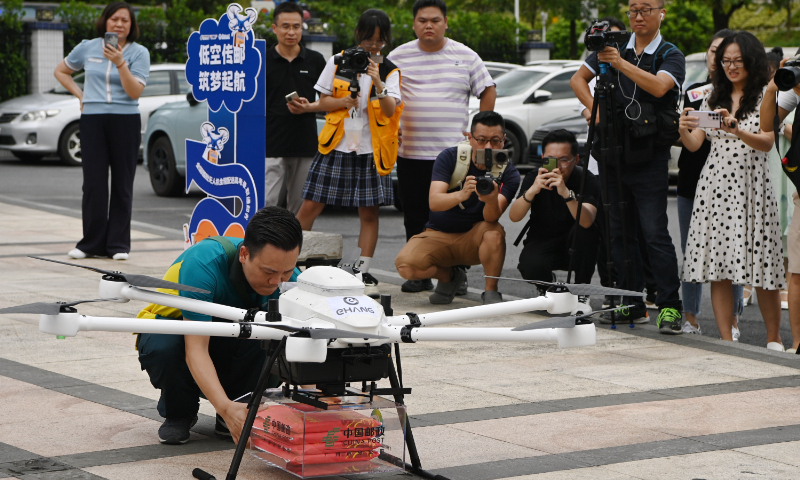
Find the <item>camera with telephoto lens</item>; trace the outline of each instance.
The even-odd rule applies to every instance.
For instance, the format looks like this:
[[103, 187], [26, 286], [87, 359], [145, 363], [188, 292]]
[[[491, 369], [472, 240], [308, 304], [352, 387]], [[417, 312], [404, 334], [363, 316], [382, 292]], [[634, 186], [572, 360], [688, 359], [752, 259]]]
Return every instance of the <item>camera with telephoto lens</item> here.
[[607, 46], [614, 46], [618, 44], [629, 42], [631, 35], [629, 31], [611, 31], [609, 21], [596, 22], [587, 29], [584, 39], [585, 45], [588, 51], [595, 52], [601, 51]]
[[340, 67], [340, 72], [345, 73], [365, 74], [369, 66], [370, 53], [361, 47], [357, 47], [346, 50], [342, 54], [337, 54], [334, 58], [334, 64]]
[[787, 91], [793, 88], [800, 83], [800, 56], [795, 57], [787, 60], [783, 67], [777, 70], [774, 76], [774, 82], [780, 91]]
[[489, 194], [493, 191], [495, 183], [499, 184], [505, 169], [508, 164], [509, 155], [508, 150], [488, 148], [476, 151], [476, 164], [482, 164], [486, 166], [486, 171], [484, 175], [476, 178], [476, 190], [478, 194], [483, 195]]

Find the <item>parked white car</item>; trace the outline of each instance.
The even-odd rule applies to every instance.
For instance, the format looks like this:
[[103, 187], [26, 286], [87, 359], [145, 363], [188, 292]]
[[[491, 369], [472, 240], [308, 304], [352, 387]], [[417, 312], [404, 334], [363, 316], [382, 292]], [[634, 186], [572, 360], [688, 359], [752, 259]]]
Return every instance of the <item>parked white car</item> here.
[[[80, 105], [78, 99], [60, 85], [48, 92], [27, 95], [0, 103], [0, 149], [8, 150], [16, 157], [23, 160], [38, 160], [44, 156], [57, 153], [65, 165], [81, 165], [80, 134]], [[183, 100], [190, 87], [185, 78], [185, 64], [158, 64], [152, 65], [147, 85], [139, 99], [143, 136], [146, 129], [148, 119], [152, 111], [165, 103]], [[80, 73], [73, 78], [82, 89], [84, 75]]]
[[[510, 150], [512, 162], [518, 164], [523, 157], [529, 140], [534, 131], [541, 125], [577, 112], [579, 103], [569, 85], [570, 79], [580, 66], [581, 62], [565, 62], [546, 63], [539, 65], [522, 67], [508, 72], [496, 79], [497, 91], [497, 99], [495, 103], [495, 110], [502, 115], [506, 123], [506, 131], [507, 139], [506, 148]], [[479, 111], [480, 100], [473, 97], [470, 101], [470, 118]]]

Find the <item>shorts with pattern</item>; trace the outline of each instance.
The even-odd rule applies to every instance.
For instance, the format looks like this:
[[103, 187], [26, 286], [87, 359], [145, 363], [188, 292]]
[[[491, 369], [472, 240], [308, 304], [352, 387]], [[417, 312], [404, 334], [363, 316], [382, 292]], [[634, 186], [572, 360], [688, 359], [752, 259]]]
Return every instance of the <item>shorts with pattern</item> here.
[[381, 176], [377, 173], [372, 153], [359, 155], [354, 152], [346, 153], [334, 150], [325, 155], [317, 152], [311, 165], [303, 190], [303, 198], [328, 205], [351, 207], [367, 207], [385, 205], [394, 205], [394, 196], [391, 175]]

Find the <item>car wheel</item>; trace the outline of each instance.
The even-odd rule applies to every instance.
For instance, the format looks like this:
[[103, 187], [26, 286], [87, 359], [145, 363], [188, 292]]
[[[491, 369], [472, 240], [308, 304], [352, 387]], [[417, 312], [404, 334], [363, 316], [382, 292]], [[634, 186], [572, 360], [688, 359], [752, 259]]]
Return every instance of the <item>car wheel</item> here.
[[403, 208], [401, 200], [399, 194], [398, 182], [396, 180], [392, 182], [394, 183], [393, 184], [394, 206], [397, 210], [402, 212]]
[[74, 123], [67, 126], [62, 133], [59, 142], [59, 147], [58, 152], [62, 162], [66, 165], [71, 166], [80, 166], [82, 163], [80, 139], [80, 127], [79, 123]]
[[506, 134], [506, 138], [505, 149], [509, 150], [509, 157], [511, 158], [511, 162], [515, 165], [519, 164], [521, 160], [524, 151], [524, 147], [521, 142], [520, 139], [515, 130], [507, 129]]
[[44, 155], [25, 152], [20, 152], [12, 151], [11, 153], [18, 159], [25, 162], [35, 162], [41, 160]]
[[148, 167], [151, 184], [154, 191], [158, 196], [170, 197], [181, 195], [186, 180], [177, 172], [174, 153], [169, 138], [163, 135], [154, 141], [148, 152]]

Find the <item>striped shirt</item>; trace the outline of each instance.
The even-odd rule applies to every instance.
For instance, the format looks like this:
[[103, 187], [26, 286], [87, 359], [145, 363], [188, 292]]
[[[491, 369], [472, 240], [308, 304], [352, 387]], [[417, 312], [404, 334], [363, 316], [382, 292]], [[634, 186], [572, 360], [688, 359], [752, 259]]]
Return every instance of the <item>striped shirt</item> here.
[[418, 45], [418, 39], [397, 47], [386, 57], [402, 70], [401, 92], [405, 108], [400, 119], [403, 137], [398, 155], [404, 158], [434, 161], [442, 151], [459, 143], [463, 138], [462, 132], [468, 131], [468, 107], [470, 95], [480, 96], [485, 88], [495, 85], [483, 62], [475, 52], [466, 46], [451, 39], [447, 39], [445, 46], [437, 52], [423, 52]]

